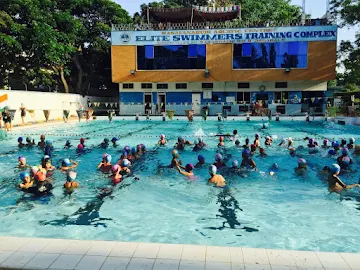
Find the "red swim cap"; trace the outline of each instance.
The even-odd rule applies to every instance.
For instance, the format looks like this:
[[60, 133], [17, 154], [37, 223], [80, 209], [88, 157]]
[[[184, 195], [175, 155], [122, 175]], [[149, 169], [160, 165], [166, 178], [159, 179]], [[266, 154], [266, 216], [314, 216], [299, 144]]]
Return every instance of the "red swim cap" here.
[[85, 141], [84, 137], [83, 139], [82, 137], [80, 140], [80, 143], [84, 143]]
[[35, 174], [35, 179], [40, 182], [42, 182], [46, 180], [46, 176], [43, 172], [39, 171], [39, 172]]
[[82, 144], [79, 144], [77, 147], [77, 149], [82, 150], [84, 148]]

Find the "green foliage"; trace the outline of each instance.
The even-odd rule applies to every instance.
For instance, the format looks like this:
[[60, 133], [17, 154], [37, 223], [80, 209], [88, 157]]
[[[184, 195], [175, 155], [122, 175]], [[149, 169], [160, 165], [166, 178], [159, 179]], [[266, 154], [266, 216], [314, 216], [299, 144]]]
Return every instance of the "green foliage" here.
[[346, 84], [344, 88], [344, 92], [359, 92], [359, 88], [356, 84], [352, 83], [347, 83], [349, 84]]
[[328, 116], [331, 117], [336, 117], [338, 110], [338, 108], [336, 107], [328, 107], [327, 110]]

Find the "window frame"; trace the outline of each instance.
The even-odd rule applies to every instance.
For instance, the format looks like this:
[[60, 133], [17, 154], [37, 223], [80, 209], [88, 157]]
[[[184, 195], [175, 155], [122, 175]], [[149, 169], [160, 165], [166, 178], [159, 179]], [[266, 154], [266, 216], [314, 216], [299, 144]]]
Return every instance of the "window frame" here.
[[[188, 89], [188, 84], [186, 83], [176, 83], [175, 86], [176, 89]], [[181, 87], [177, 87], [181, 85], [184, 86], [185, 84], [185, 88]]]
[[[122, 83], [122, 89], [134, 89], [134, 83]], [[127, 87], [124, 86], [127, 85]]]
[[[141, 89], [153, 89], [153, 84], [151, 83], [141, 83]], [[145, 85], [149, 86], [149, 85], [152, 87], [144, 87]]]

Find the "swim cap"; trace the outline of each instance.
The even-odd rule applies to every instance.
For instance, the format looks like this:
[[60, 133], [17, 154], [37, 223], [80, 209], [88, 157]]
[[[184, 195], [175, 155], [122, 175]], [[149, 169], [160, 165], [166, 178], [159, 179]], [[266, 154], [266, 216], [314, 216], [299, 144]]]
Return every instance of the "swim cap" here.
[[290, 153], [294, 153], [295, 152], [295, 148], [291, 147], [289, 149]]
[[115, 172], [121, 167], [117, 164], [116, 164], [112, 166], [112, 171]]
[[217, 170], [217, 167], [213, 165], [209, 166], [209, 173], [214, 174], [216, 174]]
[[19, 156], [18, 159], [18, 161], [26, 161], [26, 158], [22, 156]]
[[165, 137], [164, 133], [163, 135], [162, 133], [160, 136], [160, 139], [164, 139]]
[[109, 164], [111, 162], [112, 158], [112, 156], [111, 155], [107, 155], [105, 158], [105, 159]]
[[178, 151], [175, 149], [173, 149], [172, 152], [171, 152], [173, 157], [178, 156]]
[[188, 172], [193, 170], [194, 168], [195, 167], [191, 164], [187, 164], [185, 167], [185, 170], [188, 171]]
[[332, 142], [332, 147], [336, 148], [339, 147], [339, 143], [337, 141], [333, 141], [335, 142]]
[[355, 144], [355, 138], [351, 138], [350, 137], [349, 142], [353, 144], [354, 142]]
[[246, 157], [249, 157], [251, 152], [250, 151], [249, 149], [245, 149], [244, 151], [243, 149], [242, 155]]
[[66, 145], [70, 145], [71, 144], [70, 140], [67, 140], [66, 143]]
[[314, 139], [310, 138], [308, 142], [310, 143], [308, 144], [313, 144], [314, 143]]
[[218, 152], [215, 156], [215, 161], [219, 161], [218, 162], [223, 160], [223, 158], [221, 154], [219, 153]]
[[349, 151], [348, 150], [348, 149], [344, 147], [342, 150], [342, 155], [347, 156]]
[[35, 175], [35, 179], [40, 182], [42, 182], [46, 180], [46, 174], [45, 174], [41, 171], [37, 172]]
[[234, 167], [238, 167], [238, 165], [239, 165], [237, 160], [233, 160], [232, 163], [233, 168]]
[[220, 136], [219, 139], [220, 142], [224, 141], [224, 137], [222, 136]]
[[203, 155], [199, 155], [198, 157], [198, 161], [203, 162], [205, 162], [205, 157]]
[[115, 137], [114, 136], [111, 140], [112, 142], [116, 142], [118, 139]]
[[305, 159], [301, 158], [298, 160], [298, 164], [301, 165], [305, 165], [307, 163]]
[[265, 149], [264, 148], [260, 148], [260, 153], [265, 153]]
[[326, 139], [324, 139], [323, 142], [324, 145], [327, 145], [329, 141]]
[[109, 155], [106, 153], [104, 153], [102, 156], [103, 160], [104, 159]]
[[25, 172], [21, 172], [23, 173], [20, 173], [20, 178], [22, 181], [26, 178], [24, 177], [29, 177], [30, 176], [29, 173]]
[[270, 140], [271, 139], [270, 136], [266, 136], [266, 140]]
[[62, 163], [64, 167], [65, 166], [67, 167], [71, 164], [69, 159], [67, 158], [65, 159], [64, 159]]
[[52, 145], [52, 141], [51, 140], [47, 140], [46, 142], [46, 146], [48, 146]]
[[340, 168], [341, 169], [339, 165], [337, 164], [332, 164], [330, 168], [330, 170], [333, 174], [334, 173], [340, 172]]
[[335, 155], [336, 153], [337, 152], [333, 149], [332, 149], [328, 151], [328, 154], [331, 155]]
[[79, 150], [83, 150], [84, 146], [80, 143], [79, 145], [78, 143], [77, 149]]
[[23, 141], [23, 137], [19, 137], [18, 140], [18, 142], [22, 142]]
[[104, 140], [105, 143], [108, 143], [109, 141], [108, 137], [107, 139], [106, 137]]
[[341, 144], [345, 145], [346, 144], [346, 140], [344, 139], [342, 139], [341, 142]]
[[50, 156], [48, 155], [44, 155], [43, 159], [46, 160], [46, 159], [50, 159]]
[[136, 148], [134, 146], [131, 150], [132, 155], [133, 154], [136, 154]]
[[130, 164], [129, 160], [125, 159], [123, 159], [122, 164], [123, 167], [126, 167], [130, 165]]
[[36, 166], [32, 166], [30, 169], [31, 173], [35, 175], [39, 170], [40, 169]]
[[80, 142], [82, 145], [85, 141], [85, 139], [83, 138], [82, 139], [81, 137]]
[[346, 165], [349, 165], [351, 160], [348, 156], [344, 156], [342, 159], [342, 163]]
[[272, 168], [278, 169], [278, 167], [279, 167], [277, 163], [274, 163], [272, 166]]
[[127, 153], [130, 153], [131, 149], [129, 146], [125, 146], [123, 150]]
[[288, 141], [291, 141], [292, 143], [293, 140], [291, 136], [290, 138], [289, 136]]
[[45, 139], [45, 135], [43, 133], [40, 137], [40, 139]]
[[77, 173], [73, 171], [70, 171], [67, 175], [67, 180], [71, 180], [72, 181], [76, 179]]
[[141, 144], [141, 148], [142, 150], [146, 150], [146, 146], [143, 144]]
[[32, 138], [31, 137], [27, 137], [26, 140], [27, 142], [31, 142]]
[[235, 145], [239, 145], [240, 143], [241, 142], [237, 139], [235, 142]]

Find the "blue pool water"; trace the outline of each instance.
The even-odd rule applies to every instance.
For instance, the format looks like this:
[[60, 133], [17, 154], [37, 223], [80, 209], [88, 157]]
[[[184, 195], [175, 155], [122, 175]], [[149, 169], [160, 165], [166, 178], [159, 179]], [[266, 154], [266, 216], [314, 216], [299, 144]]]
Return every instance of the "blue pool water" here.
[[[325, 152], [310, 156], [306, 150], [298, 152], [308, 161], [310, 170], [307, 177], [296, 176], [293, 169], [297, 164], [297, 158], [290, 157], [288, 150], [277, 146], [282, 137], [304, 138], [308, 136], [317, 138], [320, 142], [325, 138], [355, 137], [359, 142], [360, 131], [359, 127], [343, 126], [325, 122], [304, 122], [292, 121], [272, 122], [268, 130], [260, 130], [261, 122], [189, 122], [177, 121], [170, 122], [96, 121], [88, 123], [71, 123], [13, 132], [6, 141], [0, 141], [0, 235], [81, 239], [109, 240], [239, 246], [286, 249], [349, 252], [360, 252], [360, 234], [359, 230], [360, 214], [360, 191], [356, 189], [343, 196], [328, 193], [326, 182], [318, 177], [318, 172], [323, 166], [333, 164], [336, 158], [328, 158]], [[190, 182], [176, 171], [169, 170], [157, 171], [158, 166], [170, 164], [171, 150], [179, 134], [192, 142], [200, 129], [205, 133], [204, 140], [207, 144], [206, 150], [201, 151], [208, 164], [213, 163], [218, 141], [210, 134], [231, 132], [238, 129], [242, 145], [248, 135], [252, 142], [254, 133], [260, 133], [262, 145], [266, 135], [277, 135], [274, 146], [266, 149], [268, 158], [254, 157], [260, 172], [248, 172], [246, 177], [226, 176], [230, 190], [222, 190], [205, 185], [209, 176], [206, 168], [195, 169], [196, 180]], [[63, 193], [65, 175], [58, 171], [54, 173], [53, 196], [38, 199], [17, 190], [19, 172], [15, 168], [19, 154], [26, 156], [30, 165], [38, 165], [43, 154], [39, 149], [17, 149], [17, 136], [31, 134], [37, 141], [42, 133], [52, 140], [56, 149], [53, 163], [58, 166], [63, 158], [69, 157], [78, 161], [80, 165], [77, 169], [80, 188], [70, 196]], [[148, 150], [145, 159], [133, 164], [134, 175], [115, 187], [112, 193], [107, 196], [100, 196], [103, 187], [112, 187], [108, 177], [95, 169], [105, 150], [95, 147], [106, 137], [110, 139], [114, 136], [118, 137], [119, 148], [108, 148], [106, 152], [112, 155], [114, 163], [120, 155], [120, 150], [126, 145], [147, 144]], [[91, 152], [76, 157], [75, 149], [64, 150], [63, 146], [68, 138], [77, 145], [80, 137], [90, 138], [85, 142]], [[241, 151], [235, 148], [233, 142], [227, 141], [225, 151], [229, 158], [228, 166], [234, 158], [241, 162]], [[184, 163], [196, 163], [198, 153], [188, 148], [179, 154]], [[359, 172], [340, 176], [347, 183], [359, 182]], [[163, 149], [155, 146], [161, 133], [165, 133], [169, 142]], [[275, 161], [281, 167], [275, 178], [268, 175], [268, 169]], [[352, 167], [356, 171], [360, 160], [355, 157]], [[295, 146], [306, 145], [304, 140], [295, 140]]]

